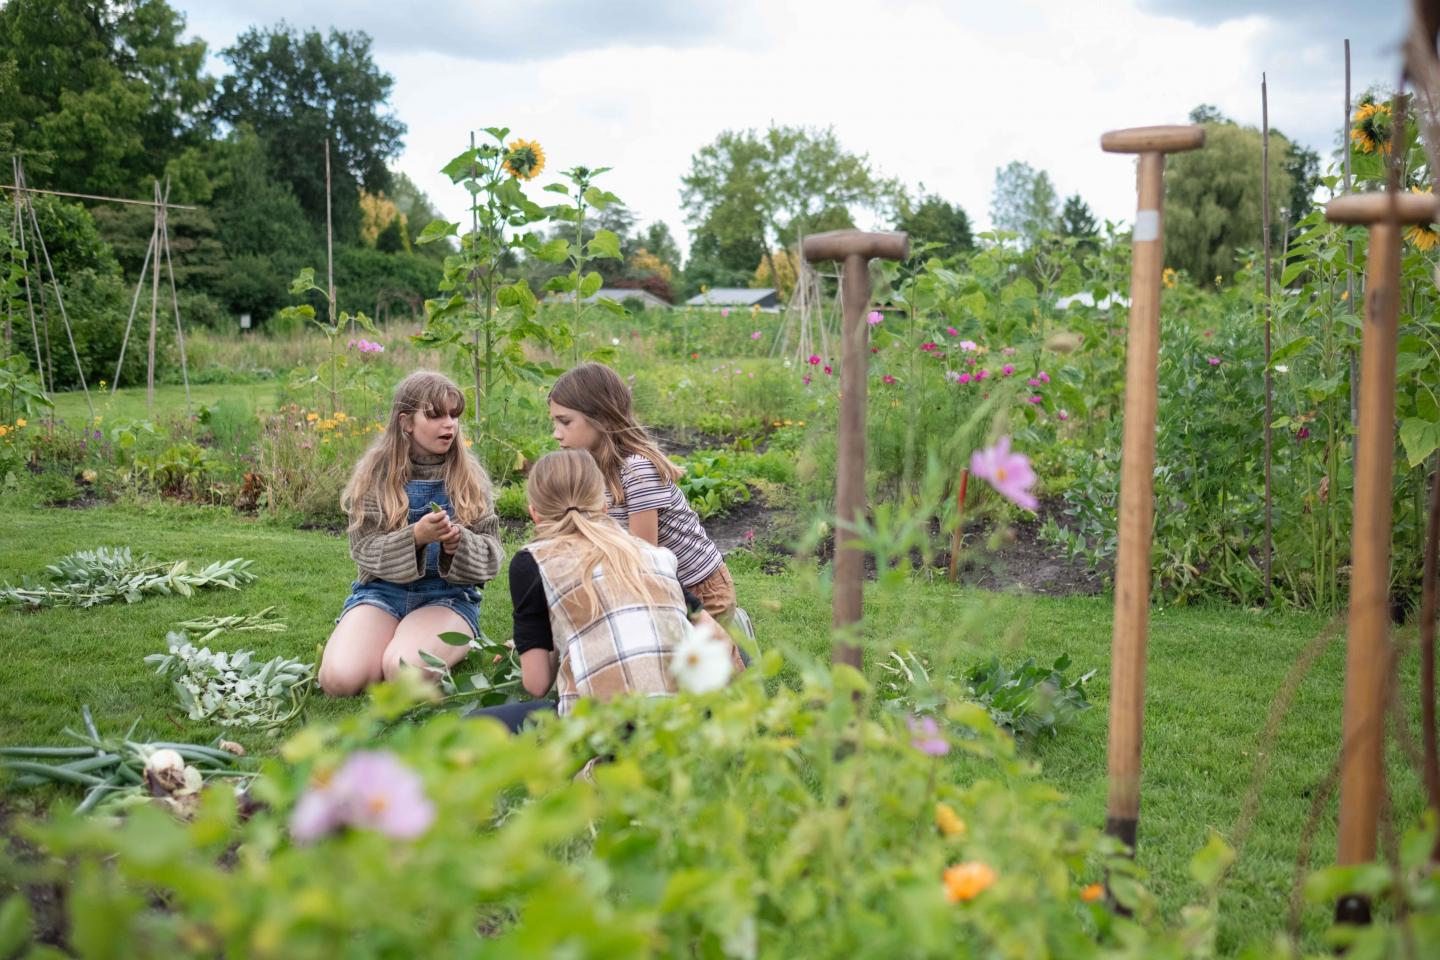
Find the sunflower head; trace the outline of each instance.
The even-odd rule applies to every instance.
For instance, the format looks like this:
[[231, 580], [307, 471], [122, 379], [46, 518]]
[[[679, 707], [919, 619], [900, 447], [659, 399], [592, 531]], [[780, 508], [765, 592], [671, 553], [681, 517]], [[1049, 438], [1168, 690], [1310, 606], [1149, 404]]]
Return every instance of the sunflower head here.
[[[1434, 224], [1409, 225], [1404, 234], [1405, 239], [1422, 251], [1429, 251], [1435, 248], [1440, 241], [1440, 235]], [[1427, 194], [1433, 192], [1430, 187], [1422, 188], [1417, 186], [1411, 188], [1411, 192]]]
[[518, 139], [509, 143], [503, 164], [504, 169], [517, 179], [532, 180], [543, 170], [545, 163], [545, 155], [538, 142]]
[[1357, 149], [1364, 153], [1378, 152], [1385, 156], [1390, 150], [1393, 127], [1393, 116], [1390, 104], [1364, 100], [1356, 111], [1350, 137]]

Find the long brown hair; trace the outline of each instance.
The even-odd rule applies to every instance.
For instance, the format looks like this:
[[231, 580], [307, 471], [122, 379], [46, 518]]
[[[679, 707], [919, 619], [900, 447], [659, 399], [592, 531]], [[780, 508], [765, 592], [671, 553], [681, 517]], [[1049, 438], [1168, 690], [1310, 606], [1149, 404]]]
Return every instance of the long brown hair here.
[[645, 543], [622, 529], [606, 513], [603, 478], [594, 459], [588, 451], [571, 449], [553, 452], [541, 457], [532, 468], [526, 484], [527, 499], [536, 516], [536, 541], [568, 541], [574, 549], [570, 559], [580, 571], [581, 588], [591, 603], [595, 601], [594, 572], [597, 565], [602, 565], [606, 581], [619, 596], [640, 600], [652, 607], [654, 602], [644, 583], [643, 572], [651, 567]]
[[568, 371], [557, 380], [549, 395], [549, 401], [581, 413], [596, 430], [599, 437], [596, 447], [591, 452], [616, 505], [625, 503], [621, 472], [625, 457], [640, 454], [652, 463], [663, 481], [673, 482], [681, 476], [681, 470], [667, 458], [643, 426], [636, 421], [633, 414], [631, 391], [612, 369], [600, 363], [585, 363]]
[[[404, 489], [411, 475], [411, 440], [403, 431], [400, 418], [422, 412], [431, 417], [447, 411], [459, 420], [465, 409], [465, 396], [454, 382], [439, 372], [417, 371], [404, 378], [396, 387], [386, 428], [360, 459], [341, 497], [341, 507], [349, 514], [351, 530], [361, 527], [366, 512], [378, 512], [387, 531], [399, 530], [408, 523], [408, 500]], [[463, 525], [471, 525], [492, 510], [491, 482], [483, 467], [466, 449], [458, 421], [454, 439], [445, 455], [443, 481], [456, 520]]]

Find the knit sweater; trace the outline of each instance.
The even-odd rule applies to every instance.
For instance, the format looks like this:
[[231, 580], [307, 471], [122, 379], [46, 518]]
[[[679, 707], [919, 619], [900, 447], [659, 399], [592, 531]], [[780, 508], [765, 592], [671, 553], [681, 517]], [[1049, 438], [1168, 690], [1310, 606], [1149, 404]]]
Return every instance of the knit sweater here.
[[[407, 584], [424, 577], [424, 546], [416, 544], [414, 523], [393, 531], [385, 531], [377, 497], [373, 492], [363, 500], [361, 524], [349, 532], [350, 553], [358, 568], [358, 581], [362, 583], [383, 580], [398, 584]], [[494, 578], [499, 571], [504, 556], [499, 537], [498, 518], [493, 509], [472, 524], [462, 525], [460, 542], [453, 555], [440, 551], [440, 572], [443, 579], [458, 586], [482, 584]], [[441, 480], [444, 474], [444, 457], [412, 457], [410, 461], [410, 480]]]

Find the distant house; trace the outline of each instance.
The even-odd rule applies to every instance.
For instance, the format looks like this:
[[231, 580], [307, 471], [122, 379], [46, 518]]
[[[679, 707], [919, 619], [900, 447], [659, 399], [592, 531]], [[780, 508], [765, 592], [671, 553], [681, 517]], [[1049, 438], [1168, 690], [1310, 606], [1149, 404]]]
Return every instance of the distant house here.
[[770, 288], [714, 288], [686, 300], [685, 305], [703, 307], [741, 307], [746, 309], [757, 306], [764, 312], [777, 312], [783, 307], [777, 290]]
[[1102, 309], [1108, 309], [1114, 306], [1128, 307], [1129, 303], [1128, 298], [1118, 293], [1110, 293], [1097, 304], [1093, 295], [1086, 290], [1075, 294], [1058, 298], [1055, 302], [1055, 306], [1059, 309], [1064, 310], [1075, 304]]
[[[601, 298], [608, 299], [623, 304], [628, 300], [639, 300], [646, 309], [664, 308], [669, 309], [672, 305], [660, 297], [646, 290], [638, 288], [625, 288], [603, 287], [594, 294], [581, 300], [582, 303], [592, 303]], [[548, 299], [569, 303], [574, 295], [568, 293], [552, 293]]]

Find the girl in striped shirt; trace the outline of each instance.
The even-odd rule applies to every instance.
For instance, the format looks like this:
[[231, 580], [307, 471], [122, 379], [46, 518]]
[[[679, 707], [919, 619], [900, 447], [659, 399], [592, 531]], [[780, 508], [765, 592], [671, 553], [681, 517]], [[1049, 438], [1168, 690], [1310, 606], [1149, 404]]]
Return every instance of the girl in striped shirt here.
[[599, 363], [585, 363], [559, 377], [549, 396], [549, 409], [554, 428], [553, 435], [563, 448], [589, 450], [605, 480], [607, 513], [632, 534], [675, 555], [679, 582], [687, 591], [699, 598], [705, 610], [724, 625], [733, 618], [736, 608], [735, 584], [720, 552], [704, 530], [697, 515], [675, 481], [681, 474], [634, 417], [630, 390], [613, 370]]

